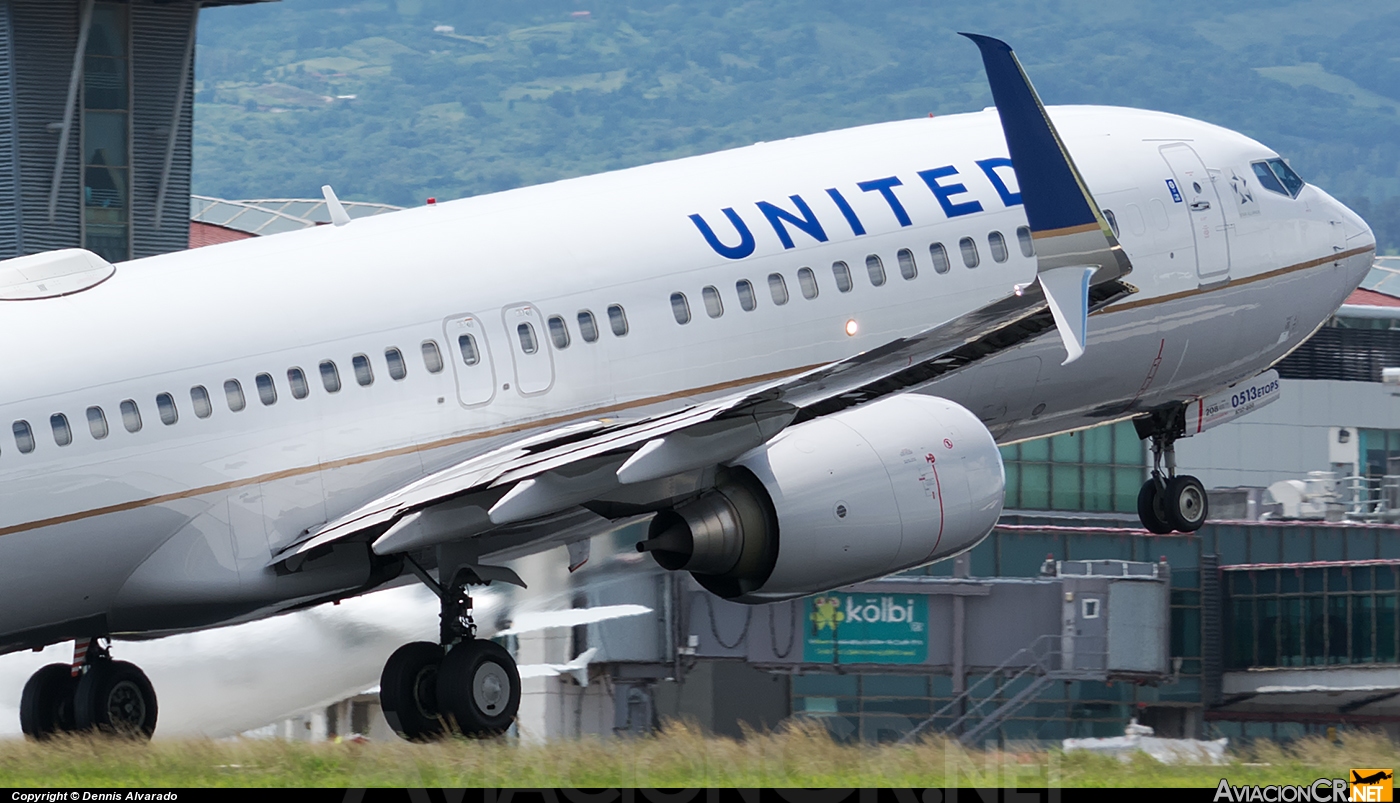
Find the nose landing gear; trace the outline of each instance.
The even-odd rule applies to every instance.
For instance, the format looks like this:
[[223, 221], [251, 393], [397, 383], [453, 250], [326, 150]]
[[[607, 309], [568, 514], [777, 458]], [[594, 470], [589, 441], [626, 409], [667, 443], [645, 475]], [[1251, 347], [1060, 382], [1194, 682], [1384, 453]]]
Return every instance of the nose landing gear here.
[[438, 595], [442, 603], [440, 645], [427, 642], [413, 642], [398, 649], [389, 659], [381, 677], [381, 704], [387, 721], [402, 738], [412, 741], [428, 741], [452, 732], [476, 738], [504, 734], [514, 720], [520, 703], [521, 680], [514, 660], [504, 648], [493, 642], [477, 638], [468, 586], [481, 580], [469, 566], [459, 569], [446, 589], [409, 560], [413, 572]]
[[1153, 456], [1153, 471], [1139, 492], [1137, 503], [1139, 518], [1145, 529], [1157, 534], [1168, 534], [1172, 532], [1194, 532], [1204, 524], [1208, 515], [1208, 498], [1203, 485], [1196, 477], [1188, 475], [1177, 475], [1174, 443], [1184, 432], [1183, 405], [1155, 413], [1150, 416], [1133, 420], [1140, 439], [1150, 439]]

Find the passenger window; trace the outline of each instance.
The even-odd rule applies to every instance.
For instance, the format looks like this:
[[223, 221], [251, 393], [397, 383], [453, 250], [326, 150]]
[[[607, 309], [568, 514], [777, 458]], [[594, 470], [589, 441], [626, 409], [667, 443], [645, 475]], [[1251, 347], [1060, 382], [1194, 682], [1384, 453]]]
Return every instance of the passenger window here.
[[819, 289], [815, 275], [811, 268], [807, 267], [799, 268], [798, 277], [800, 290], [804, 298], [810, 300], [815, 299], [819, 294]]
[[212, 413], [212, 404], [206, 388], [202, 386], [193, 386], [190, 391], [191, 399], [195, 414], [198, 418], [203, 419], [210, 417]]
[[853, 288], [853, 283], [849, 267], [845, 261], [835, 261], [832, 266], [833, 275], [839, 292], [844, 293], [850, 292]]
[[1119, 237], [1120, 233], [1119, 226], [1116, 217], [1112, 211], [1108, 209], [1102, 209], [1103, 213], [1115, 237]]
[[289, 386], [294, 399], [305, 399], [309, 394], [309, 386], [304, 373], [299, 367], [292, 367], [287, 372], [287, 377]]
[[459, 344], [459, 350], [464, 364], [471, 366], [478, 364], [480, 360], [480, 356], [474, 336], [470, 334], [464, 334], [459, 336], [458, 340]]
[[736, 290], [741, 306], [744, 311], [753, 311], [756, 307], [756, 295], [752, 283], [747, 280], [739, 280], [736, 284]]
[[90, 433], [95, 440], [101, 440], [106, 438], [109, 433], [108, 425], [103, 411], [100, 407], [94, 406], [86, 409], [86, 415], [89, 425]]
[[619, 305], [615, 304], [609, 306], [607, 310], [611, 329], [614, 335], [620, 337], [624, 336], [628, 334], [629, 328], [623, 307]]
[[1287, 189], [1291, 197], [1297, 197], [1306, 182], [1282, 159], [1271, 159], [1267, 162], [1279, 179]]
[[708, 317], [717, 318], [723, 316], [723, 305], [722, 300], [718, 291], [714, 286], [707, 286], [702, 289], [702, 295]]
[[676, 321], [679, 325], [686, 325], [691, 319], [691, 314], [686, 296], [680, 292], [676, 292], [670, 295], [671, 308]]
[[319, 370], [325, 390], [329, 393], [337, 393], [341, 388], [341, 381], [339, 376], [337, 367], [334, 362], [330, 360], [326, 360], [319, 363]]
[[1020, 249], [1024, 257], [1030, 258], [1035, 255], [1033, 239], [1029, 228], [1025, 226], [1017, 227], [1016, 233]]
[[989, 246], [994, 262], [999, 263], [1005, 263], [1009, 258], [1009, 251], [1004, 236], [998, 231], [991, 231], [988, 236], [988, 240]]
[[237, 380], [231, 379], [224, 382], [224, 388], [226, 396], [226, 400], [230, 410], [236, 412], [243, 410], [246, 406], [246, 400], [240, 383]]
[[64, 414], [60, 413], [52, 414], [50, 419], [51, 427], [56, 444], [61, 447], [70, 445], [73, 439], [72, 431], [67, 418]]
[[538, 343], [532, 325], [527, 322], [522, 322], [517, 327], [517, 334], [523, 353], [527, 354], [535, 354], [538, 350]]
[[876, 287], [881, 286], [885, 283], [886, 277], [882, 262], [878, 256], [873, 254], [867, 256], [866, 261], [867, 270], [871, 284]]
[[975, 241], [969, 237], [964, 237], [959, 242], [961, 253], [965, 266], [969, 268], [974, 268], [978, 266], [980, 259]]
[[393, 347], [385, 349], [385, 357], [389, 374], [393, 380], [398, 381], [403, 380], [407, 375], [406, 363], [400, 350]]
[[551, 316], [547, 322], [551, 337], [556, 348], [561, 350], [567, 348], [570, 344], [570, 337], [564, 319], [559, 316]]
[[142, 426], [142, 421], [137, 404], [132, 400], [129, 399], [121, 402], [120, 407], [124, 428], [130, 433], [135, 433], [141, 430]]
[[156, 398], [159, 417], [163, 423], [168, 426], [177, 423], [178, 419], [178, 412], [172, 395], [168, 393], [161, 393]]
[[906, 280], [912, 280], [917, 278], [918, 272], [913, 253], [908, 249], [900, 249], [897, 253], [897, 259], [902, 277]]
[[274, 381], [270, 374], [262, 373], [255, 376], [255, 383], [261, 403], [265, 406], [270, 406], [276, 403], [277, 399], [277, 394]]
[[30, 426], [28, 422], [23, 420], [18, 420], [13, 423], [12, 428], [18, 450], [22, 453], [27, 454], [33, 452], [35, 448], [35, 440]]
[[352, 357], [352, 366], [357, 383], [361, 386], [367, 387], [373, 383], [374, 379], [370, 363], [366, 355], [362, 354], [357, 354]]
[[432, 374], [440, 373], [443, 369], [444, 365], [441, 353], [437, 343], [433, 340], [424, 340], [421, 345], [421, 351], [426, 370]]
[[582, 339], [586, 342], [592, 343], [598, 341], [599, 333], [594, 315], [589, 310], [583, 310], [578, 313], [577, 318]]
[[936, 242], [929, 245], [930, 257], [932, 261], [935, 272], [941, 274], [945, 274], [949, 272], [951, 265], [946, 249], [941, 242]]
[[780, 306], [787, 303], [789, 296], [784, 279], [781, 274], [773, 273], [768, 276], [768, 282], [772, 299], [775, 304]]

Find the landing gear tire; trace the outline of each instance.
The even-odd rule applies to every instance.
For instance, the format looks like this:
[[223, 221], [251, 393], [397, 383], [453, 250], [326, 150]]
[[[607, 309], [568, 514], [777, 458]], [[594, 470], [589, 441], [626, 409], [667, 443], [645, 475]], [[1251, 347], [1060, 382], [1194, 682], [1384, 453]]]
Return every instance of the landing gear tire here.
[[410, 741], [426, 741], [441, 737], [445, 732], [444, 722], [439, 712], [437, 684], [444, 653], [442, 646], [427, 642], [414, 642], [401, 647], [390, 656], [381, 675], [380, 698], [384, 716], [393, 730], [401, 737]]
[[1205, 523], [1208, 513], [1208, 497], [1202, 484], [1196, 477], [1182, 474], [1167, 481], [1163, 506], [1173, 529], [1182, 532], [1195, 532]]
[[1154, 477], [1146, 481], [1140, 490], [1137, 502], [1137, 511], [1141, 522], [1146, 530], [1155, 534], [1170, 534], [1173, 530], [1173, 524], [1168, 519], [1163, 503], [1166, 495], [1160, 492], [1157, 481]]
[[75, 729], [74, 698], [77, 681], [73, 676], [70, 664], [55, 664], [45, 665], [33, 675], [25, 685], [22, 694], [20, 709], [21, 728], [24, 735], [35, 740], [43, 740]]
[[158, 710], [155, 692], [145, 674], [135, 665], [121, 661], [101, 660], [90, 665], [77, 683], [74, 708], [76, 729], [81, 731], [94, 730], [107, 734], [136, 739], [149, 739], [155, 731]]
[[441, 711], [455, 731], [469, 737], [495, 736], [505, 732], [514, 720], [519, 706], [521, 690], [520, 676], [515, 663], [507, 650], [492, 641], [470, 639], [459, 642], [448, 652], [439, 669], [437, 677], [437, 698]]

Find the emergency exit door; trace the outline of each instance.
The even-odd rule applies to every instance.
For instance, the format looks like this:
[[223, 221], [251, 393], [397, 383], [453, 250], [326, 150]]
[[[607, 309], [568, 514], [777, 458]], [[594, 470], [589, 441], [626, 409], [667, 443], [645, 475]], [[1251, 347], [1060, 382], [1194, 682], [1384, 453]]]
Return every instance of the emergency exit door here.
[[551, 350], [547, 340], [545, 323], [538, 309], [533, 304], [518, 304], [503, 309], [503, 315], [509, 349], [515, 370], [516, 387], [522, 395], [542, 394], [552, 386], [554, 376]]
[[444, 324], [448, 361], [453, 365], [461, 405], [474, 406], [489, 403], [494, 396], [496, 382], [493, 363], [485, 329], [481, 317], [471, 314], [464, 314], [447, 319]]
[[1188, 144], [1176, 143], [1162, 147], [1160, 151], [1170, 168], [1174, 178], [1169, 187], [1174, 204], [1184, 204], [1189, 218], [1195, 245], [1197, 274], [1199, 279], [1215, 282], [1229, 277], [1230, 260], [1226, 221], [1223, 206], [1212, 177], [1197, 153]]

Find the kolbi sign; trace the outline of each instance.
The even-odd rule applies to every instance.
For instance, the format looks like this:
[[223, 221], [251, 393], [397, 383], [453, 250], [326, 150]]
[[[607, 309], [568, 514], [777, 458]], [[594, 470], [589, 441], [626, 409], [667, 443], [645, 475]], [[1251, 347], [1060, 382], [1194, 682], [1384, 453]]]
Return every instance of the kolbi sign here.
[[910, 664], [924, 663], [928, 654], [928, 614], [926, 597], [919, 595], [850, 594], [833, 592], [808, 598], [805, 602], [807, 627], [804, 642], [804, 660], [810, 662], [851, 664], [856, 663]]

